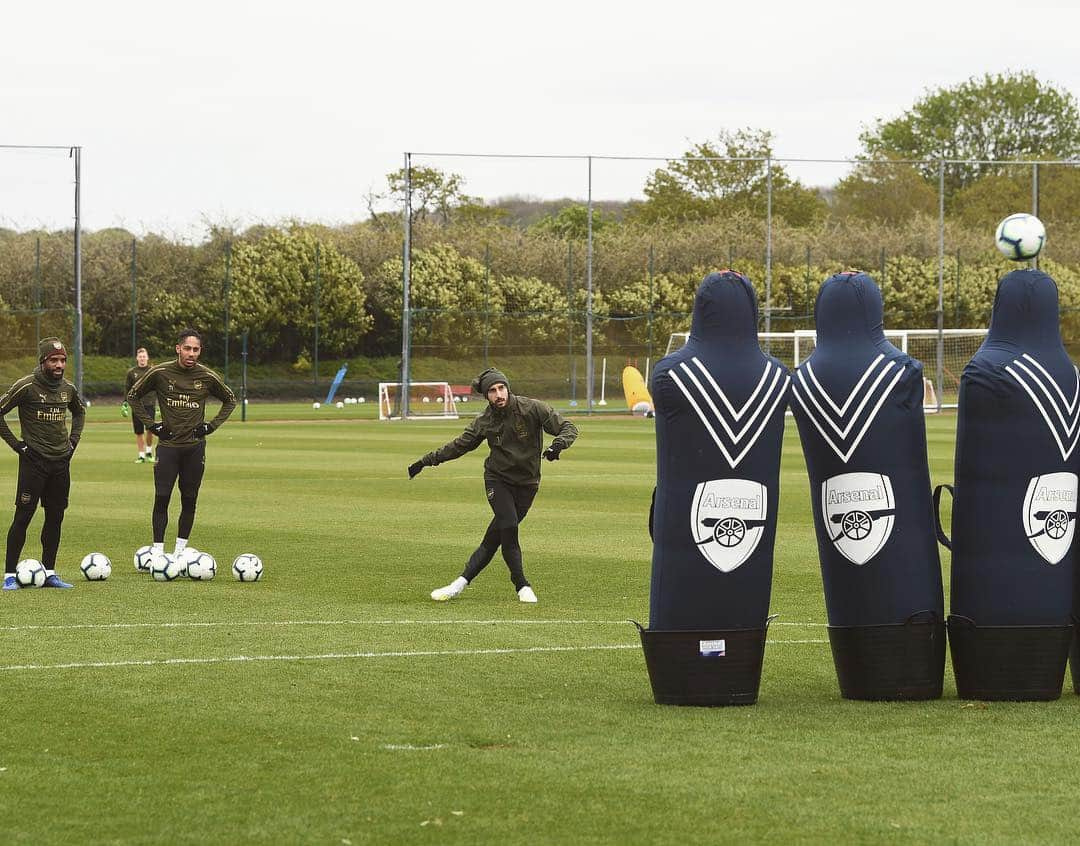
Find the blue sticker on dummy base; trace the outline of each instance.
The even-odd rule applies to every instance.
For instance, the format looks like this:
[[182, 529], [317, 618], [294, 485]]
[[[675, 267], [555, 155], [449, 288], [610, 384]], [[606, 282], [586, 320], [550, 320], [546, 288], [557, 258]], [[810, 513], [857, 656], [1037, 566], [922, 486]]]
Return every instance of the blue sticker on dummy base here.
[[726, 657], [726, 639], [715, 639], [713, 640], [699, 640], [699, 652], [702, 657]]

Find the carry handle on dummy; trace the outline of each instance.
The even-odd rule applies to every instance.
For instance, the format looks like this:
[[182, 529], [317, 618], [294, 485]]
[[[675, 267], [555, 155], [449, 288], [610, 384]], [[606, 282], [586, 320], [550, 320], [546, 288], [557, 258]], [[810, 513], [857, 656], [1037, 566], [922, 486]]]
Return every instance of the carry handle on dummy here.
[[653, 546], [649, 628], [639, 627], [654, 699], [661, 704], [702, 705], [753, 704], [758, 697], [769, 614], [781, 448], [791, 376], [782, 364], [762, 352], [757, 339], [757, 295], [748, 279], [729, 270], [707, 275], [696, 292], [690, 338], [684, 347], [657, 363], [650, 378], [656, 414], [657, 484], [649, 517]]
[[922, 364], [890, 344], [884, 336], [882, 299], [875, 281], [865, 273], [849, 272], [832, 276], [821, 285], [815, 305], [817, 336], [814, 352], [795, 372], [791, 404], [805, 454], [829, 625], [828, 632], [841, 696], [863, 700], [923, 700], [941, 697], [945, 656], [945, 622], [940, 560], [935, 539], [922, 398]]
[[940, 488], [935, 491], [938, 531], [943, 544], [952, 550], [951, 608], [948, 623], [951, 654], [960, 698], [992, 700], [1052, 700], [1060, 696], [1067, 658], [1074, 631], [1074, 537], [1080, 450], [1080, 377], [1060, 341], [1057, 287], [1050, 275], [1027, 268], [1009, 273], [998, 284], [988, 337], [962, 373], [960, 387], [952, 513], [952, 539], [941, 529]]

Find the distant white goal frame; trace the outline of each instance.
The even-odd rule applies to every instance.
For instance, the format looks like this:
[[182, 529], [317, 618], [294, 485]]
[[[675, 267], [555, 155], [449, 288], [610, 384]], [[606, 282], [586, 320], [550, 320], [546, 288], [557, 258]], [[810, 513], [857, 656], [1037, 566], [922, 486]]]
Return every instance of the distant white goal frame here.
[[[774, 343], [791, 343], [793, 366], [798, 367], [816, 345], [816, 330], [797, 330], [790, 332], [758, 332], [759, 343], [766, 349]], [[893, 345], [908, 354], [911, 340], [938, 340], [939, 329], [886, 329], [883, 334]], [[956, 408], [956, 403], [938, 403], [937, 392], [941, 390], [941, 386], [935, 386], [932, 379], [924, 377], [924, 408], [928, 411], [935, 411], [939, 408]], [[966, 338], [978, 339], [980, 345], [988, 333], [988, 329], [970, 328], [966, 329], [942, 329], [939, 334], [946, 343], [949, 339]], [[665, 355], [669, 354], [686, 343], [689, 332], [671, 333]]]
[[[409, 382], [410, 396], [408, 420], [442, 420], [459, 418], [456, 399], [449, 382]], [[402, 382], [379, 382], [379, 420], [401, 420], [400, 406], [391, 396], [392, 389], [401, 390]], [[435, 401], [426, 403], [419, 401], [414, 403], [413, 396], [414, 391], [417, 397], [427, 396]], [[424, 407], [429, 405], [435, 406], [429, 411]]]

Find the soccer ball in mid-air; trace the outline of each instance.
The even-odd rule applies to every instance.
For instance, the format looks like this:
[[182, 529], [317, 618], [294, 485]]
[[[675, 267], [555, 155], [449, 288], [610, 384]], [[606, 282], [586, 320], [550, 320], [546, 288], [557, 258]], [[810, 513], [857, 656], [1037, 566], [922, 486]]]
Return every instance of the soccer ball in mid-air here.
[[190, 557], [187, 562], [187, 573], [188, 577], [194, 580], [208, 580], [213, 579], [216, 574], [217, 564], [213, 556], [205, 552], [198, 552], [194, 557]]
[[41, 562], [35, 559], [25, 559], [17, 563], [15, 573], [17, 583], [22, 587], [42, 587], [46, 579], [46, 571]]
[[260, 580], [263, 574], [263, 564], [260, 558], [256, 555], [248, 553], [244, 553], [236, 557], [232, 565], [232, 572], [235, 579], [242, 582], [252, 582]]
[[1035, 258], [1043, 247], [1046, 237], [1045, 228], [1041, 221], [1033, 215], [1025, 213], [1016, 213], [1008, 216], [999, 223], [995, 236], [995, 242], [998, 249], [1005, 257], [1015, 261], [1022, 261]]
[[174, 580], [185, 574], [185, 567], [177, 556], [158, 551], [150, 560], [150, 572], [154, 580], [167, 582]]
[[92, 552], [84, 557], [80, 565], [80, 569], [87, 580], [93, 581], [106, 580], [111, 574], [112, 567], [110, 559], [102, 553], [96, 552]]
[[150, 572], [150, 562], [153, 555], [153, 548], [149, 545], [138, 548], [135, 552], [133, 558], [135, 568], [140, 572]]

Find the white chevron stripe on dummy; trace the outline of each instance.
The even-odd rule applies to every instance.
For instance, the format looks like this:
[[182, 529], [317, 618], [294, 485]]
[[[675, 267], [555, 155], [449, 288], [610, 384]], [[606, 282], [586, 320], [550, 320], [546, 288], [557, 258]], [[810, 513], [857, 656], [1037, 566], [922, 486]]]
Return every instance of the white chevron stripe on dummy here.
[[[864, 411], [885, 379], [897, 366], [895, 361], [889, 361], [879, 371], [875, 379], [868, 387], [864, 387], [867, 380], [885, 357], [880, 355], [871, 362], [842, 405], [838, 405], [818, 381], [809, 363], [798, 371], [798, 380], [793, 389], [793, 395], [823, 438], [840, 459], [846, 464], [857, 449], [886, 400], [906, 372], [906, 366], [901, 366], [880, 394], [872, 409], [864, 416]], [[819, 396], [838, 413], [842, 424], [851, 405], [858, 397], [859, 402], [842, 428], [829, 415], [818, 400]], [[844, 443], [854, 428], [862, 420], [862, 425], [845, 452]], [[825, 423], [839, 436], [839, 442], [832, 437], [827, 430]], [[810, 383], [804, 376], [804, 370], [810, 375]]]
[[[694, 357], [695, 365], [736, 420], [752, 408], [752, 413], [744, 427], [737, 433], [731, 428], [697, 376], [684, 362], [680, 366], [686, 381], [673, 369], [667, 374], [683, 394], [731, 467], [736, 468], [760, 437], [781, 400], [791, 380], [780, 368], [768, 361], [762, 377], [750, 399], [738, 412], [703, 364]], [[768, 407], [755, 431], [738, 454], [733, 455], [765, 408]], [[713, 424], [714, 420], [720, 423], [731, 444], [730, 452]], [[757, 398], [771, 371], [776, 370], [764, 394]]]
[[[1044, 420], [1054, 439], [1064, 460], [1068, 459], [1074, 450], [1080, 437], [1080, 373], [1074, 365], [1074, 375], [1076, 379], [1076, 387], [1073, 400], [1069, 402], [1058, 384], [1035, 358], [1025, 353], [1021, 358], [1014, 359], [1013, 363], [1017, 367], [1006, 366], [1006, 370], [1028, 395]], [[1052, 407], [1060, 423], [1061, 434], [1044, 403], [1031, 385], [1036, 385], [1045, 398], [1047, 404]], [[1047, 388], [1047, 381], [1053, 388], [1062, 402], [1058, 403]], [[1033, 365], [1037, 370], [1032, 370], [1024, 361]]]

